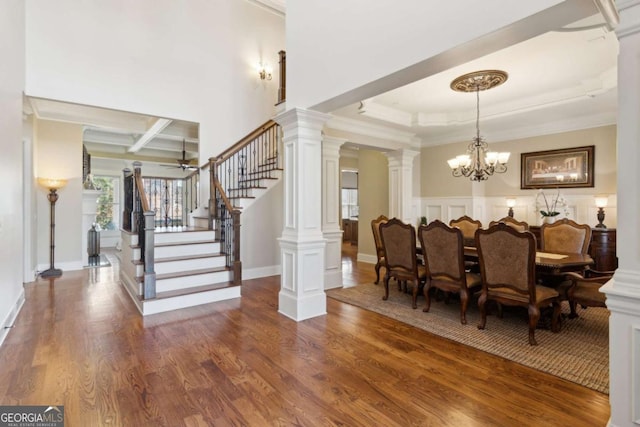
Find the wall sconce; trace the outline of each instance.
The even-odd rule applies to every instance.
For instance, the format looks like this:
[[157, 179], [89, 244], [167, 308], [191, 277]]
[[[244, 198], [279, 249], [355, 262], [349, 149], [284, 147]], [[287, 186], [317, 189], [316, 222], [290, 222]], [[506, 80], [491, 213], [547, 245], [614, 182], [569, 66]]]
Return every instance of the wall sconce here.
[[258, 72], [259, 76], [261, 80], [271, 80], [272, 78], [272, 68], [267, 64], [265, 64], [259, 63], [256, 68]]
[[514, 217], [514, 213], [513, 208], [516, 204], [516, 199], [512, 197], [506, 199], [507, 206], [509, 207], [508, 214], [508, 216], [513, 218]]
[[38, 178], [38, 183], [43, 187], [49, 190], [47, 197], [50, 203], [50, 268], [40, 273], [40, 277], [45, 278], [60, 277], [62, 274], [62, 270], [56, 269], [54, 264], [55, 246], [55, 204], [58, 199], [57, 191], [66, 185], [67, 181], [64, 179]]
[[607, 228], [603, 223], [605, 216], [604, 208], [608, 205], [608, 196], [604, 195], [600, 195], [595, 197], [595, 203], [597, 208], [598, 206], [597, 218], [599, 222], [595, 227], [598, 228]]

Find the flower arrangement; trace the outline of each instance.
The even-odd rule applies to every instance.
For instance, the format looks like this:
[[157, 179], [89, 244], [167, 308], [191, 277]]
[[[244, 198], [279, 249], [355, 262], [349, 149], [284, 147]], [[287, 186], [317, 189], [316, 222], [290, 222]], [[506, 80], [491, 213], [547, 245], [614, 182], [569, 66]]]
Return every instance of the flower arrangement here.
[[[559, 189], [555, 195], [548, 198], [541, 189], [536, 196], [536, 208], [540, 213], [544, 217], [554, 217], [560, 215], [562, 209], [566, 217], [569, 215], [567, 201], [560, 194]], [[541, 197], [544, 203], [544, 204], [540, 202]]]

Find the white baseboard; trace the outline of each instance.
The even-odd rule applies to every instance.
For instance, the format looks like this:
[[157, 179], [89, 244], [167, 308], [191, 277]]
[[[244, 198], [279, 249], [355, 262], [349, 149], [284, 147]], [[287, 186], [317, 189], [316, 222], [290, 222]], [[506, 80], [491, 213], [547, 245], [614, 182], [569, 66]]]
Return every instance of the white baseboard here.
[[281, 265], [275, 265], [271, 266], [261, 267], [247, 269], [243, 268], [242, 273], [242, 279], [247, 280], [278, 275], [282, 274], [281, 273]]
[[[68, 262], [56, 263], [54, 267], [63, 271], [68, 271], [83, 270], [84, 266], [82, 261], [70, 261]], [[48, 264], [38, 264], [37, 269], [36, 278], [39, 273], [49, 269], [50, 265]]]
[[377, 262], [377, 256], [368, 254], [358, 253], [357, 256], [357, 261], [359, 262], [363, 262], [373, 264], [375, 265]]
[[24, 288], [22, 288], [20, 293], [12, 308], [5, 318], [2, 323], [2, 328], [0, 331], [0, 346], [2, 345], [11, 328], [14, 324], [19, 312], [23, 306], [25, 301], [25, 297]]

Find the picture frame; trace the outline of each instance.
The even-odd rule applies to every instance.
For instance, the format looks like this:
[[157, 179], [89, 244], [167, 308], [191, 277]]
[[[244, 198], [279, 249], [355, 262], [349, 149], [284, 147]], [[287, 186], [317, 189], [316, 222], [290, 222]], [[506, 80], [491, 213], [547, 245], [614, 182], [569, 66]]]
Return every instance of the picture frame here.
[[594, 187], [595, 145], [552, 150], [521, 153], [521, 189], [569, 188]]

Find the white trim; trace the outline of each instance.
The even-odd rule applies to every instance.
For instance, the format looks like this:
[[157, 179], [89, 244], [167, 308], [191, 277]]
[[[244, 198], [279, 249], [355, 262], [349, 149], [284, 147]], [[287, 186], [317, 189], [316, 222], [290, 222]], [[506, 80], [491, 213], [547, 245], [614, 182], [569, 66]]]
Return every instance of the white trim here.
[[357, 257], [357, 261], [372, 264], [376, 265], [377, 261], [377, 256], [373, 255], [366, 254], [358, 252]]
[[[55, 264], [55, 268], [62, 270], [63, 274], [66, 271], [72, 271], [81, 270], [85, 267], [82, 261], [70, 261], [68, 262], [61, 262], [63, 263], [57, 262]], [[42, 272], [50, 268], [50, 264], [38, 264], [37, 267], [36, 276]]]
[[242, 273], [242, 280], [250, 280], [260, 278], [281, 275], [281, 264], [268, 266], [252, 268], [248, 269], [243, 268]]
[[24, 288], [22, 288], [20, 293], [12, 308], [8, 313], [2, 323], [2, 330], [0, 330], [0, 347], [3, 344], [6, 337], [16, 321], [17, 317], [23, 306], [25, 301], [25, 295]]
[[338, 116], [331, 115], [331, 118], [326, 122], [325, 127], [329, 129], [344, 131], [366, 136], [378, 138], [391, 142], [410, 145], [411, 146], [415, 143], [420, 141], [416, 134], [411, 132], [401, 131], [384, 126], [376, 125], [359, 120]]
[[[640, 424], [640, 369], [636, 363], [631, 363], [631, 377], [632, 385], [631, 383], [632, 421], [636, 424]], [[636, 361], [640, 360], [640, 325], [632, 325], [631, 354], [631, 360]]]

